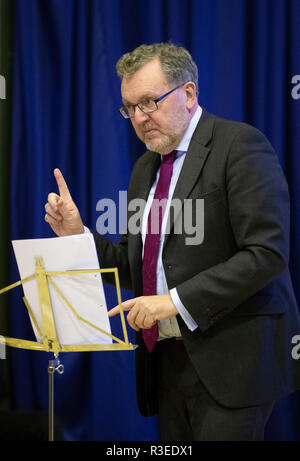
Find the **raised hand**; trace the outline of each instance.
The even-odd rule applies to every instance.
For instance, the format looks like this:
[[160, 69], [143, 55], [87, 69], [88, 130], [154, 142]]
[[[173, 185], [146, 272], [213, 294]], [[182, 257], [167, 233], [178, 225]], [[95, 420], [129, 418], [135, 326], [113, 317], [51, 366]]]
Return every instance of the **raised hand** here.
[[48, 196], [48, 201], [45, 206], [46, 215], [45, 216], [45, 220], [51, 227], [57, 236], [65, 236], [84, 233], [84, 226], [78, 209], [73, 201], [67, 185], [62, 174], [59, 169], [54, 169], [54, 175], [58, 186], [59, 194], [51, 193]]

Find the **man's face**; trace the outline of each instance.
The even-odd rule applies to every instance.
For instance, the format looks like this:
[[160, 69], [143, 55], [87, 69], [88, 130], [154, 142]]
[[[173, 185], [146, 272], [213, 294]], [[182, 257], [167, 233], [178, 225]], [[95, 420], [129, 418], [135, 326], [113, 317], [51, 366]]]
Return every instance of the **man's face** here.
[[[144, 142], [149, 150], [157, 152], [161, 154], [167, 154], [177, 147], [188, 125], [191, 118], [191, 110], [189, 110], [187, 102], [187, 94], [182, 86], [165, 98], [158, 102], [158, 110], [148, 114], [143, 113], [137, 106], [135, 109], [135, 116], [131, 120], [132, 124], [139, 139]], [[123, 78], [121, 88], [122, 98], [124, 105], [135, 104], [139, 103], [148, 99], [157, 99], [165, 93], [172, 89], [166, 79], [161, 68], [160, 60], [154, 59], [143, 67], [130, 77]]]

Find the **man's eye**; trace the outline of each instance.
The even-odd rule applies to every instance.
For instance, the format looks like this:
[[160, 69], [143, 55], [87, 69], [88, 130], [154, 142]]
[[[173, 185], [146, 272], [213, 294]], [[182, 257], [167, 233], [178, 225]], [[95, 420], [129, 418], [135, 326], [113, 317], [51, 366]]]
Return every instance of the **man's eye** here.
[[142, 104], [144, 107], [148, 107], [152, 106], [153, 102], [152, 100], [148, 99], [144, 101], [143, 100]]

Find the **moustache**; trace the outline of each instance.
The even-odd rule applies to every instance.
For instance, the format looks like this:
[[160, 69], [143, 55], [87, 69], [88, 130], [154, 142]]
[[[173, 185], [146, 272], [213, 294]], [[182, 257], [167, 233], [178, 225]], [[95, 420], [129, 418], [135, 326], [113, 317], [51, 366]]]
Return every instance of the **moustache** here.
[[151, 125], [153, 124], [148, 124], [146, 123], [143, 127], [144, 131], [152, 130], [153, 129], [157, 129], [157, 126]]

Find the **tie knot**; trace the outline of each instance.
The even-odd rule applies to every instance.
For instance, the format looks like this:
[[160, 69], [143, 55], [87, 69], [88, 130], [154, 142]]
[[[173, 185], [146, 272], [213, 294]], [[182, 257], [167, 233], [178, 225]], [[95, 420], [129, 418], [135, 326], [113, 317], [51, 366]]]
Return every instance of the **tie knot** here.
[[175, 150], [170, 153], [165, 155], [162, 155], [162, 164], [173, 164], [175, 160], [177, 153], [177, 151]]

